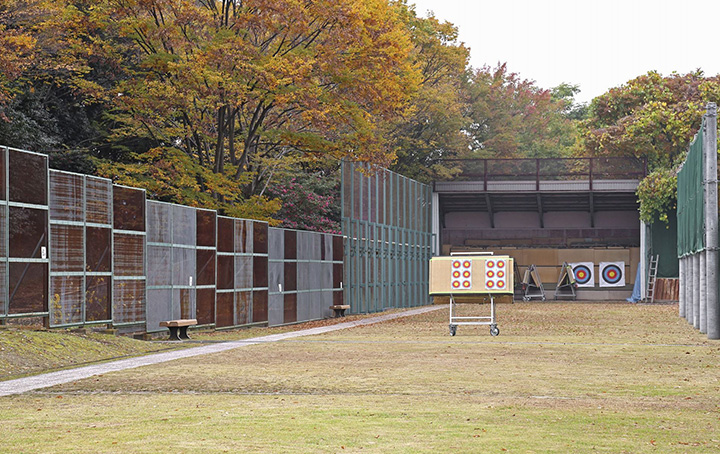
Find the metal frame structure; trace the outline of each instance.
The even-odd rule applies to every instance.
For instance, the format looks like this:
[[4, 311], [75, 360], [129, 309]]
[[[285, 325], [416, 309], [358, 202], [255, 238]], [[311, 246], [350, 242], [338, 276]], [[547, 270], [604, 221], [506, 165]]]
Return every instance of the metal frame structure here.
[[[327, 233], [302, 231], [302, 230], [269, 228], [269, 237], [273, 240], [269, 250], [269, 298], [272, 303], [269, 309], [269, 324], [272, 326], [326, 318], [332, 314], [330, 306], [334, 304], [337, 295], [342, 296], [342, 271], [343, 261], [341, 236]], [[295, 298], [295, 318], [285, 312], [292, 309], [292, 298]], [[294, 251], [292, 245], [285, 242], [294, 235], [295, 237]], [[308, 298], [319, 298], [319, 301], [302, 304]], [[313, 251], [313, 246], [319, 249]], [[283, 312], [278, 311], [282, 306]], [[336, 251], [337, 246], [340, 250]]]
[[678, 246], [680, 291], [679, 314], [702, 333], [706, 333], [709, 339], [720, 339], [720, 298], [718, 294], [718, 227], [717, 152], [717, 104], [708, 102], [701, 128], [691, 144], [687, 157], [678, 174]]
[[[169, 308], [171, 312], [167, 317], [172, 319], [187, 318], [195, 318], [197, 304], [196, 297], [196, 237], [195, 208], [164, 202], [148, 200], [146, 204], [146, 232], [151, 232], [152, 222], [149, 207], [156, 206], [160, 209], [166, 209], [168, 216], [166, 230], [164, 232], [159, 230], [158, 233], [170, 234], [164, 238], [170, 241], [152, 241], [156, 238], [148, 238], [147, 245], [147, 254], [151, 255], [151, 248], [157, 248], [165, 250], [169, 249], [169, 267], [165, 270], [170, 274], [164, 278], [169, 279], [169, 283], [154, 285], [151, 280], [146, 287], [148, 298], [147, 305], [151, 305], [150, 294], [159, 291], [165, 290], [170, 292]], [[193, 223], [190, 235], [192, 239], [190, 244], [179, 239], [176, 241], [176, 231], [175, 224], [176, 210], [192, 210]], [[180, 250], [190, 251], [188, 255], [192, 261], [192, 272], [187, 285], [177, 280], [175, 267], [177, 263], [176, 256]], [[176, 304], [175, 296], [176, 291], [188, 290], [190, 301], [189, 314], [181, 314], [181, 303]], [[152, 316], [146, 317], [146, 332], [165, 331], [161, 326], [150, 326]]]
[[[0, 319], [5, 319], [25, 317], [49, 317], [48, 305], [50, 284], [50, 253], [51, 247], [50, 234], [50, 223], [49, 196], [45, 193], [45, 204], [37, 204], [20, 202], [11, 200], [11, 179], [10, 156], [11, 152], [25, 153], [43, 158], [45, 163], [46, 188], [49, 189], [50, 179], [48, 169], [48, 159], [47, 155], [9, 147], [2, 147], [3, 152], [4, 168], [3, 176], [5, 188], [5, 198], [2, 202], [2, 206], [4, 221], [2, 227], [5, 253], [4, 259], [4, 284], [7, 291], [2, 310], [0, 314]], [[44, 256], [41, 250], [41, 258], [11, 257], [10, 230], [10, 214], [11, 208], [16, 208], [40, 210], [45, 212], [46, 248]], [[43, 303], [44, 311], [24, 313], [10, 313], [10, 307], [14, 293], [10, 293], [10, 284], [11, 268], [14, 263], [27, 263], [24, 275], [29, 265], [34, 263], [47, 265], [46, 278], [46, 285], [47, 291]]]
[[621, 177], [636, 180], [644, 178], [647, 174], [647, 158], [607, 157], [594, 157], [592, 158], [535, 158], [505, 159], [501, 158], [491, 159], [444, 159], [442, 164], [458, 166], [463, 171], [452, 181], [482, 181], [484, 185], [483, 191], [488, 192], [488, 181], [505, 181], [528, 180], [534, 181], [536, 190], [540, 190], [541, 182], [545, 180], [588, 180], [588, 189], [593, 192], [593, 181], [603, 179], [614, 179]]
[[[497, 336], [501, 332], [497, 326], [494, 296], [498, 294], [512, 296], [514, 292], [514, 272], [515, 266], [514, 259], [506, 255], [495, 255], [491, 253], [461, 253], [454, 253], [449, 256], [435, 257], [430, 261], [430, 271], [429, 275], [430, 283], [429, 294], [437, 296], [449, 295], [449, 330], [451, 336], [455, 336], [459, 325], [489, 325], [491, 336]], [[475, 298], [490, 298], [490, 316], [459, 316], [454, 314], [459, 303], [455, 298], [460, 296]]]
[[490, 325], [490, 332], [492, 336], [499, 336], [500, 331], [497, 325], [495, 314], [495, 303], [493, 294], [489, 294], [490, 302], [490, 316], [453, 316], [453, 310], [457, 304], [454, 295], [450, 294], [449, 315], [449, 331], [451, 336], [455, 336], [457, 331], [457, 326], [462, 325]]
[[[142, 206], [145, 214], [142, 231], [134, 230], [117, 229], [115, 225], [115, 216], [114, 209], [111, 209], [112, 234], [111, 247], [112, 254], [111, 265], [111, 279], [112, 283], [111, 290], [111, 320], [108, 322], [117, 327], [124, 326], [142, 325], [146, 323], [146, 311], [140, 320], [136, 320], [120, 322], [116, 320], [116, 285], [120, 286], [130, 282], [136, 283], [140, 280], [146, 284], [147, 274], [147, 213], [146, 206]], [[142, 253], [142, 274], [136, 274], [120, 275], [116, 274], [116, 255], [116, 248], [121, 242], [119, 239], [123, 237], [141, 237]], [[146, 190], [113, 184], [112, 186], [113, 196], [113, 204], [110, 206], [114, 207], [114, 196], [115, 188], [127, 188], [136, 191], [142, 191], [144, 195]], [[142, 296], [143, 303], [147, 301], [147, 287], [145, 284]], [[145, 201], [147, 196], [142, 196]]]
[[[238, 284], [236, 267], [238, 267], [238, 261], [237, 257], [249, 257], [252, 262], [252, 252], [237, 253], [238, 247], [235, 236], [236, 227], [234, 218], [223, 216], [217, 216], [216, 223], [216, 233], [219, 237], [220, 225], [221, 221], [232, 223], [232, 251], [221, 251], [219, 247], [219, 238], [216, 239], [216, 279], [215, 283], [216, 303], [215, 326], [218, 327], [217, 301], [220, 295], [232, 295], [233, 305], [233, 323], [228, 326], [223, 326], [223, 328], [228, 328], [238, 325], [237, 320], [237, 314], [235, 309], [237, 305], [235, 291], [241, 291], [250, 292], [251, 296], [253, 290], [252, 286], [239, 289], [236, 288]], [[221, 288], [218, 279], [220, 274], [219, 265], [222, 258], [226, 258], [231, 260], [233, 269], [232, 284], [231, 288]], [[252, 320], [252, 303], [248, 308], [248, 320]]]
[[345, 303], [351, 306], [351, 312], [358, 313], [378, 312], [388, 308], [412, 307], [429, 303], [428, 290], [428, 261], [433, 254], [432, 241], [431, 218], [432, 191], [431, 187], [382, 168], [372, 167], [366, 164], [342, 161], [342, 229], [345, 240]]
[[[87, 320], [86, 293], [88, 276], [103, 277], [108, 278], [110, 287], [114, 287], [114, 261], [114, 239], [112, 201], [112, 182], [107, 179], [51, 169], [49, 173], [49, 209], [50, 238], [52, 242], [54, 236], [53, 227], [81, 227], [81, 239], [82, 271], [74, 271], [52, 270], [55, 252], [54, 248], [50, 248], [50, 259], [49, 312], [49, 327], [67, 327], [111, 323], [113, 318], [113, 305], [111, 297], [109, 312], [109, 318], [105, 320]], [[60, 303], [61, 294], [55, 292], [54, 278], [78, 277], [82, 280], [79, 298], [80, 310], [80, 316], [78, 321], [65, 321], [62, 316], [58, 317], [54, 305]], [[54, 175], [58, 177], [64, 176], [81, 179], [82, 190], [79, 201], [81, 208], [81, 220], [58, 219], [53, 213], [58, 209], [67, 208], [62, 205], [68, 201], [52, 200], [58, 196], [57, 191], [53, 191], [54, 186], [63, 184], [59, 181], [54, 181]], [[107, 229], [111, 232], [109, 245], [110, 253], [110, 269], [104, 272], [94, 271], [89, 271], [87, 265], [87, 227]], [[88, 195], [88, 180], [96, 180], [104, 182], [107, 186], [107, 199], [108, 214], [107, 222], [101, 223], [88, 221]]]

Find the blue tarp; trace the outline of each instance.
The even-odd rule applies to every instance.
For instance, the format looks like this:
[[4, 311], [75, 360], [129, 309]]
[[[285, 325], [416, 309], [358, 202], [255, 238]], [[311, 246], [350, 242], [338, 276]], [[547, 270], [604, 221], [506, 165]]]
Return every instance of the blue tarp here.
[[627, 300], [628, 302], [635, 303], [639, 302], [641, 299], [641, 270], [640, 266], [638, 266], [635, 280], [632, 294]]

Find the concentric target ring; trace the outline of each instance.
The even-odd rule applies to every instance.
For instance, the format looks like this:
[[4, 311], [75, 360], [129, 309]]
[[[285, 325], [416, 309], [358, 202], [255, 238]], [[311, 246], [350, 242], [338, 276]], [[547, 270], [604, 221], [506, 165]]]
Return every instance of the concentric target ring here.
[[609, 284], [616, 284], [620, 282], [622, 278], [622, 271], [618, 265], [611, 264], [604, 267], [602, 271], [602, 276], [605, 282]]
[[578, 284], [583, 285], [590, 281], [592, 275], [590, 269], [585, 265], [578, 265], [573, 268], [573, 272], [576, 280]]

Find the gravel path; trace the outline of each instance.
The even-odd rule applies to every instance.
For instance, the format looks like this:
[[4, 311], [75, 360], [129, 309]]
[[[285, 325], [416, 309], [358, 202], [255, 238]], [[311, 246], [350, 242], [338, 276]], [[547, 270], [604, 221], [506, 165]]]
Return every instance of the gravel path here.
[[282, 341], [288, 339], [319, 334], [411, 316], [445, 308], [445, 304], [438, 306], [431, 306], [349, 322], [323, 327], [315, 328], [236, 341], [231, 341], [181, 350], [161, 353], [60, 371], [0, 382], [0, 396], [13, 395], [66, 383], [102, 374], [144, 366], [157, 364], [173, 360], [214, 353], [261, 343]]

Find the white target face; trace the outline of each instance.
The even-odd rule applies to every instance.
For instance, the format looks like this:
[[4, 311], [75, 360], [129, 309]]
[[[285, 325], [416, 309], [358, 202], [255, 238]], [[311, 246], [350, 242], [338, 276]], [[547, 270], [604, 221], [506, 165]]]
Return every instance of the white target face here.
[[465, 260], [453, 260], [451, 268], [451, 288], [459, 290], [470, 290], [472, 287], [472, 260], [467, 259]]
[[503, 290], [507, 288], [507, 264], [506, 260], [500, 259], [493, 259], [485, 261], [485, 287], [489, 290]]

